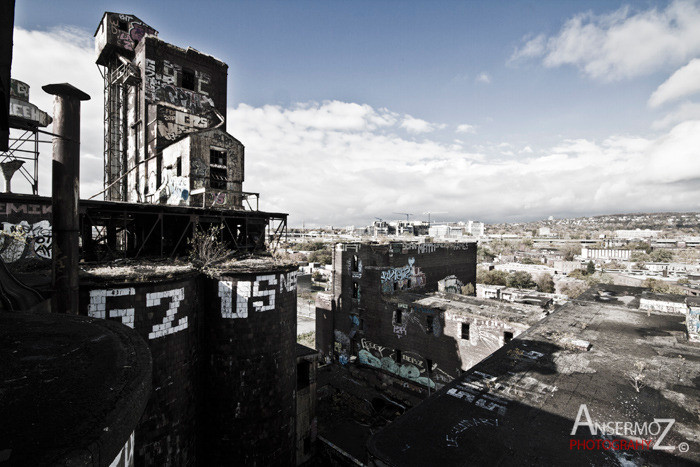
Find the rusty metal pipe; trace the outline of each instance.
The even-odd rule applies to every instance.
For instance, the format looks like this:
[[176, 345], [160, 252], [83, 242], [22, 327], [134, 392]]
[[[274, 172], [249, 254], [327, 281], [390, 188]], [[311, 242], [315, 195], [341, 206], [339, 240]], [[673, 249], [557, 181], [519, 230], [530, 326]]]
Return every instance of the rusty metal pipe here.
[[78, 276], [79, 248], [79, 222], [78, 213], [79, 191], [80, 135], [80, 101], [89, 100], [90, 96], [67, 83], [42, 86], [44, 91], [55, 96], [53, 114], [53, 150], [52, 173], [52, 225], [53, 235], [52, 256], [53, 260], [52, 275], [53, 292], [52, 299], [52, 311], [60, 313], [78, 314], [79, 281]]

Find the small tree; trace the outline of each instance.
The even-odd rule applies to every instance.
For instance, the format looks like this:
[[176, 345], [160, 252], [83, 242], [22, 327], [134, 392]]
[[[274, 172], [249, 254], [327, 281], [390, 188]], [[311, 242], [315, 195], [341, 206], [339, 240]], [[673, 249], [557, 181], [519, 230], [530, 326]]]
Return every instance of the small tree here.
[[550, 273], [544, 273], [539, 275], [538, 275], [535, 281], [537, 287], [540, 292], [549, 293], [554, 293], [555, 289], [555, 286], [553, 278]]
[[561, 289], [562, 293], [566, 295], [571, 299], [574, 299], [580, 295], [588, 289], [588, 285], [584, 283], [577, 282], [573, 283], [565, 284]]
[[469, 283], [461, 287], [461, 293], [464, 295], [474, 295], [475, 293], [475, 289], [472, 283]]
[[484, 273], [481, 278], [484, 284], [491, 285], [501, 285], [506, 286], [508, 281], [508, 275], [505, 271], [499, 270], [491, 270]]
[[590, 260], [587, 265], [586, 272], [587, 275], [591, 275], [595, 273], [596, 271], [595, 265], [593, 261], [591, 260]]
[[189, 259], [194, 266], [202, 270], [206, 269], [217, 263], [227, 258], [232, 253], [228, 245], [220, 240], [222, 229], [220, 225], [213, 225], [205, 231], [196, 229], [192, 238], [188, 239], [189, 251]]
[[569, 261], [573, 261], [576, 255], [580, 255], [581, 251], [581, 246], [577, 244], [570, 244], [565, 246], [562, 250], [564, 256], [564, 260]]
[[524, 271], [517, 271], [508, 275], [507, 284], [508, 287], [512, 287], [520, 289], [527, 288], [531, 288], [535, 285], [530, 274]]
[[640, 389], [645, 386], [644, 380], [646, 376], [645, 372], [646, 368], [645, 362], [640, 361], [635, 362], [635, 370], [627, 374], [631, 381], [632, 386], [635, 388], [636, 392], [640, 392]]
[[673, 254], [671, 250], [665, 249], [654, 249], [649, 255], [650, 260], [654, 262], [671, 262], [673, 259]]

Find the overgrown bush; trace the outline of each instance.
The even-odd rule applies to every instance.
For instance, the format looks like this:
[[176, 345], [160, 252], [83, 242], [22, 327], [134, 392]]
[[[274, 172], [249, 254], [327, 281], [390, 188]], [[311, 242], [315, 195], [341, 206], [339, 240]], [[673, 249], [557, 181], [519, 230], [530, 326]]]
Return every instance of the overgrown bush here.
[[204, 270], [226, 259], [232, 252], [226, 243], [220, 240], [222, 231], [221, 225], [213, 225], [205, 231], [196, 229], [192, 238], [188, 239], [189, 251], [189, 259], [195, 267]]

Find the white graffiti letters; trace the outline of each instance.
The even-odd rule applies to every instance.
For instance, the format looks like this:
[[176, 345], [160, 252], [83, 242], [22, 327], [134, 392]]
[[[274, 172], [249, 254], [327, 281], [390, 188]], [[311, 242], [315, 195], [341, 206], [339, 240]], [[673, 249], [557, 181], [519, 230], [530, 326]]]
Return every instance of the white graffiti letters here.
[[100, 290], [94, 290], [90, 291], [90, 302], [88, 308], [88, 316], [105, 319], [108, 318], [120, 317], [122, 323], [134, 329], [134, 308], [111, 309], [107, 310], [106, 302], [109, 297], [130, 296], [135, 295], [135, 288], [120, 288], [122, 289]]
[[233, 308], [234, 285], [233, 281], [219, 281], [218, 290], [218, 295], [221, 299], [221, 317], [229, 319], [244, 318], [248, 317], [249, 305], [256, 312], [270, 311], [275, 309], [277, 293], [290, 292], [295, 292], [297, 285], [297, 271], [293, 271], [277, 275], [269, 275], [257, 276], [254, 281], [239, 281], [235, 284], [236, 308], [234, 313]]
[[161, 324], [157, 324], [153, 326], [152, 331], [149, 335], [149, 339], [153, 339], [175, 333], [188, 327], [188, 319], [186, 316], [178, 320], [178, 325], [172, 326], [180, 303], [184, 298], [184, 288], [180, 288], [168, 291], [151, 293], [146, 295], [147, 307], [156, 306], [161, 305], [161, 298], [171, 298], [171, 301]]

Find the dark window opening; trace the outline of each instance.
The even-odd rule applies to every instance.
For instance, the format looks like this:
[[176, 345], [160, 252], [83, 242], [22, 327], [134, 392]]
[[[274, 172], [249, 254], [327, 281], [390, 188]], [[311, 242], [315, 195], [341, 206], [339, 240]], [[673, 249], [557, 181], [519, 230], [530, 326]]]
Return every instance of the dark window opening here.
[[402, 324], [402, 311], [401, 309], [397, 309], [395, 312], [395, 324]]
[[310, 437], [305, 437], [303, 443], [303, 454], [306, 455], [310, 453], [311, 447], [311, 441]]
[[504, 343], [508, 343], [509, 342], [513, 339], [513, 333], [511, 332], [504, 332]]
[[461, 338], [467, 340], [471, 339], [470, 338], [470, 327], [469, 323], [462, 323], [461, 326]]
[[407, 282], [407, 287], [410, 289], [412, 285], [412, 282], [410, 278]]
[[227, 155], [226, 151], [219, 150], [215, 149], [210, 149], [210, 165], [220, 166], [220, 168], [226, 168], [227, 162]]
[[401, 350], [396, 349], [395, 352], [395, 362], [400, 364], [402, 361], [402, 355]]
[[194, 71], [187, 69], [183, 69], [182, 74], [182, 88], [187, 89], [193, 91], [195, 90], [195, 76]]
[[431, 359], [426, 359], [427, 370], [428, 374], [432, 374], [433, 362]]
[[118, 24], [118, 29], [124, 31], [128, 31], [128, 25], [126, 21], [119, 21]]
[[394, 291], [397, 291], [398, 289], [398, 284], [399, 283], [395, 282], [394, 281], [393, 286]]
[[210, 169], [210, 188], [215, 189], [221, 189], [225, 190], [227, 186], [227, 181], [226, 170], [212, 167]]
[[181, 157], [177, 157], [176, 162], [176, 175], [178, 176], [182, 176], [182, 164]]
[[310, 362], [304, 360], [297, 364], [297, 390], [302, 389], [308, 387], [310, 383]]
[[364, 330], [364, 319], [360, 318], [359, 321], [359, 330]]
[[357, 255], [354, 255], [352, 261], [352, 271], [357, 272], [358, 270], [358, 259]]
[[359, 286], [357, 282], [353, 282], [352, 285], [352, 298], [356, 299], [359, 298]]
[[429, 315], [429, 316], [425, 317], [427, 318], [426, 322], [427, 321], [426, 333], [430, 334], [433, 333], [434, 319], [434, 317]]

